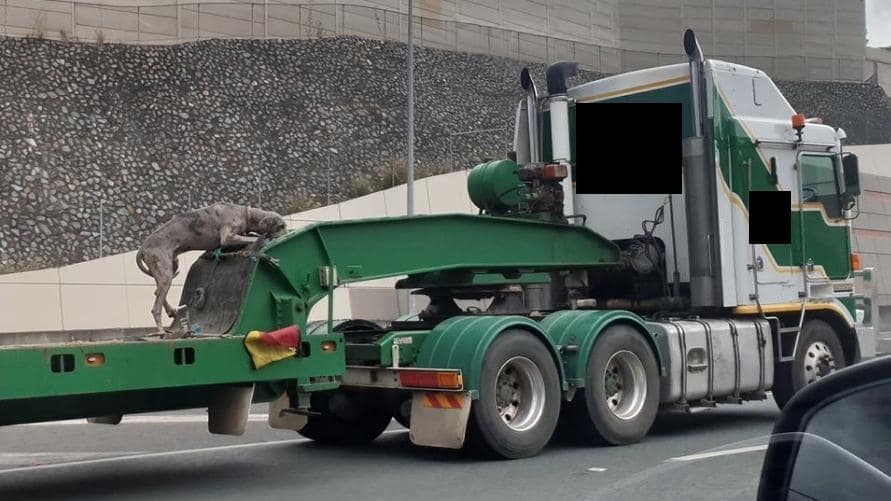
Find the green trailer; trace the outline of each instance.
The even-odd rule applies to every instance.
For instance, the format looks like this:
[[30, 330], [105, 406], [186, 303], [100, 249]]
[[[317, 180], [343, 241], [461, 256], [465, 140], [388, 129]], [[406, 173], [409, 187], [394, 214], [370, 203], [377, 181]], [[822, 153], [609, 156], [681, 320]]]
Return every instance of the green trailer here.
[[[428, 307], [429, 316], [393, 322], [387, 329], [367, 320], [334, 321], [307, 324], [307, 317], [314, 304], [327, 297], [329, 312], [333, 311], [334, 289], [344, 284], [404, 275], [398, 286], [421, 290], [431, 296], [431, 306], [440, 306], [444, 297], [510, 296], [519, 284], [549, 284], [554, 278], [595, 267], [615, 265], [619, 258], [617, 246], [584, 227], [529, 219], [454, 214], [320, 223], [275, 239], [254, 252], [206, 253], [190, 268], [174, 327], [185, 326], [181, 339], [150, 336], [122, 340], [10, 346], [0, 347], [0, 424], [12, 424], [72, 418], [96, 418], [99, 422], [117, 421], [122, 414], [207, 406], [213, 433], [242, 433], [250, 402], [271, 402], [270, 425], [294, 429], [307, 436], [325, 442], [370, 441], [382, 432], [394, 415], [410, 427], [416, 444], [461, 448], [472, 402], [484, 399], [496, 407], [478, 420], [484, 438], [501, 456], [516, 457], [533, 454], [546, 444], [556, 424], [561, 396], [584, 386], [585, 368], [575, 361], [580, 347], [589, 346], [600, 329], [579, 330], [564, 316], [527, 315], [523, 312], [461, 315]], [[295, 355], [256, 369], [244, 341], [250, 331], [270, 331], [295, 325], [301, 335]], [[614, 325], [633, 330], [655, 354], [655, 346], [641, 319], [630, 312], [585, 312], [594, 326]], [[492, 418], [520, 423], [501, 431], [533, 430], [538, 440], [503, 448]]]

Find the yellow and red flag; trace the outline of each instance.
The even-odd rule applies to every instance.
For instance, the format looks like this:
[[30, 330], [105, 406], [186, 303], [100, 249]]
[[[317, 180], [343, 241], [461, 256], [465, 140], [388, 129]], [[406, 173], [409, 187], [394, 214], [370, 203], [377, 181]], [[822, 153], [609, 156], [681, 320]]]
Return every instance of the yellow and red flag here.
[[255, 368], [259, 369], [274, 362], [295, 356], [300, 342], [300, 330], [295, 326], [291, 326], [269, 332], [257, 331], [250, 331], [245, 338], [245, 346], [250, 354]]

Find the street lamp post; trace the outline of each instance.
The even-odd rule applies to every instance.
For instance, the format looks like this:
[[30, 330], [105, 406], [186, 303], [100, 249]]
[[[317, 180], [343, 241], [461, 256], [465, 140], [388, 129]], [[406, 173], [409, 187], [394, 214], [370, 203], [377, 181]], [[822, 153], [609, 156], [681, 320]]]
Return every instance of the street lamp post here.
[[407, 165], [406, 169], [407, 197], [407, 215], [414, 215], [414, 136], [415, 132], [414, 127], [414, 52], [413, 29], [413, 0], [408, 0], [408, 37], [407, 48], [408, 52], [407, 59], [407, 91], [408, 95], [407, 112], [408, 117], [407, 132]]

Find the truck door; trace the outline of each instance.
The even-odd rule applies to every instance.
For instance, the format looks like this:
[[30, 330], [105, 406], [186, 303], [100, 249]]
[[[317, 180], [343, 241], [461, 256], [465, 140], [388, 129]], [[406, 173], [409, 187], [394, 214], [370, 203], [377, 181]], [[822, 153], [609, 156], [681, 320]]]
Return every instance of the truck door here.
[[793, 211], [793, 232], [800, 231], [801, 239], [800, 249], [803, 264], [807, 267], [809, 279], [844, 279], [850, 274], [850, 244], [848, 224], [842, 211], [840, 196], [844, 189], [839, 158], [837, 154], [808, 153], [801, 153], [798, 158], [798, 166], [801, 182], [801, 201], [799, 205], [798, 220], [796, 226], [796, 215]]

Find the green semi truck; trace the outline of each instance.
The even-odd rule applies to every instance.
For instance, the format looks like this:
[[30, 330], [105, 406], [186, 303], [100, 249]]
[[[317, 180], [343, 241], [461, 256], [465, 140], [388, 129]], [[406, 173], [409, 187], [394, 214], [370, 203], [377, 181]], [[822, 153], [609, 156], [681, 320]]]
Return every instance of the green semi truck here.
[[[148, 337], [0, 346], [0, 425], [79, 418], [112, 424], [128, 413], [207, 407], [211, 433], [243, 433], [251, 403], [269, 402], [269, 424], [326, 443], [363, 443], [377, 438], [394, 418], [409, 428], [413, 444], [447, 448], [476, 447], [503, 458], [530, 457], [541, 451], [558, 428], [591, 444], [626, 445], [644, 439], [660, 408], [683, 409], [774, 397], [781, 406], [801, 387], [831, 372], [875, 355], [876, 306], [868, 291], [870, 270], [860, 270], [850, 248], [850, 225], [859, 192], [856, 158], [842, 152], [843, 131], [797, 116], [767, 75], [756, 69], [703, 58], [692, 31], [684, 39], [690, 62], [622, 74], [568, 88], [566, 81], [574, 66], [560, 62], [548, 68], [548, 95], [542, 96], [525, 70], [520, 80], [527, 96], [517, 105], [514, 146], [509, 158], [478, 165], [468, 176], [468, 191], [480, 215], [433, 215], [320, 223], [275, 238], [256, 250], [205, 253], [189, 270], [173, 329], [181, 329], [177, 338]], [[680, 103], [683, 110], [683, 194], [578, 194], [574, 180], [585, 169], [599, 168], [575, 160], [578, 140], [592, 141], [576, 123], [578, 105], [598, 102]], [[332, 318], [336, 287], [386, 277], [402, 277], [395, 285], [430, 299], [422, 312], [388, 322]], [[747, 240], [751, 191], [789, 191], [791, 199], [791, 241], [755, 245]], [[285, 355], [259, 365], [246, 340], [290, 328], [289, 345], [269, 347]], [[309, 323], [309, 310], [327, 297], [328, 320]], [[668, 206], [671, 222], [661, 224]]]

